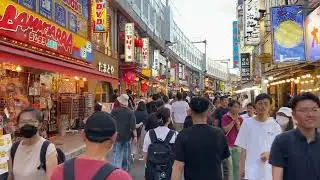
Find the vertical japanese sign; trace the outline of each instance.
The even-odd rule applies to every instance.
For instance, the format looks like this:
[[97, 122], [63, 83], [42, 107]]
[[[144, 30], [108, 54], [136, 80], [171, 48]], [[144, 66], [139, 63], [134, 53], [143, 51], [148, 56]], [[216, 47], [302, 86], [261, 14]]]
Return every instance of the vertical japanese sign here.
[[304, 22], [303, 7], [299, 5], [293, 6], [287, 6], [273, 7], [271, 10], [271, 22], [273, 38], [273, 58], [275, 63], [288, 62], [305, 62], [306, 58], [305, 57], [304, 29]]
[[242, 83], [248, 82], [250, 79], [250, 53], [241, 53], [241, 79]]
[[306, 40], [307, 46], [306, 44], [307, 55], [307, 59], [311, 61], [319, 61], [320, 59], [320, 23], [319, 25], [320, 19], [320, 7], [319, 7], [313, 11], [306, 19], [306, 32], [305, 30], [306, 36]]
[[255, 19], [260, 17], [259, 10], [260, 3], [259, 5], [259, 0], [245, 0], [244, 3], [245, 8], [244, 9], [244, 43], [247, 45], [256, 45], [260, 43], [259, 27], [258, 21], [259, 20]]
[[93, 12], [92, 13], [94, 25], [94, 31], [97, 32], [106, 32], [108, 29], [108, 24], [107, 5], [107, 1], [105, 0], [93, 0], [92, 8]]
[[238, 21], [233, 21], [233, 66], [234, 68], [238, 68], [239, 66], [239, 45], [238, 28]]
[[142, 38], [143, 43], [142, 54], [142, 64], [143, 66], [141, 67], [145, 68], [149, 68], [149, 38]]
[[126, 23], [125, 26], [125, 62], [133, 62], [134, 60], [134, 23]]
[[160, 50], [154, 50], [153, 66], [153, 69], [158, 70], [159, 70], [159, 60]]
[[49, 19], [52, 19], [53, 5], [52, 0], [39, 0], [39, 10], [40, 14]]

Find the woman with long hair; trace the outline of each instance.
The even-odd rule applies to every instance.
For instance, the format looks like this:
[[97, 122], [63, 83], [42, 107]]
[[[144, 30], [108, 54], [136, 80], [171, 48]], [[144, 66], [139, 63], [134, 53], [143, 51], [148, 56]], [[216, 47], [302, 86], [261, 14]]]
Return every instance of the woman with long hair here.
[[146, 105], [143, 101], [140, 101], [137, 106], [137, 108], [135, 112], [136, 122], [137, 138], [136, 153], [133, 153], [138, 156], [138, 159], [142, 159], [143, 157], [142, 153], [142, 149], [145, 133], [146, 135], [145, 126], [146, 124], [148, 119], [148, 115]]

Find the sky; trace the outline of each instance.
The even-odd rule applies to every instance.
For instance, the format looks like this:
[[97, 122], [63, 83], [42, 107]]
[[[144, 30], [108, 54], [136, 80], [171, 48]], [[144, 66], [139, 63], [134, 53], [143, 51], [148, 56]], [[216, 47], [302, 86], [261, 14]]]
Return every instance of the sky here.
[[[215, 59], [232, 59], [232, 21], [236, 20], [236, 4], [235, 0], [170, 0], [171, 2], [175, 20], [178, 25], [191, 41], [197, 41], [207, 39], [208, 46], [207, 51], [208, 57]], [[199, 49], [204, 50], [204, 45], [198, 44]]]

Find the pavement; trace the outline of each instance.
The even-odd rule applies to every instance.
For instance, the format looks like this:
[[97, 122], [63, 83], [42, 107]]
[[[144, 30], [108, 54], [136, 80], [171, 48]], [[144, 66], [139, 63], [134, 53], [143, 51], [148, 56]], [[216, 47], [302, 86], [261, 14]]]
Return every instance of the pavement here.
[[145, 172], [144, 165], [144, 161], [136, 160], [135, 160], [130, 170], [130, 175], [132, 176], [133, 180], [144, 180], [144, 170]]

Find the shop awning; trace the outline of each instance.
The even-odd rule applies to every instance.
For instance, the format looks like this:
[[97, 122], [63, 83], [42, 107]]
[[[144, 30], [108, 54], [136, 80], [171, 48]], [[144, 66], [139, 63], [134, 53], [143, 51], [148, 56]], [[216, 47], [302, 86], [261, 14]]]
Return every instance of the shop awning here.
[[0, 44], [0, 62], [7, 62], [18, 65], [49, 71], [73, 76], [86, 77], [86, 78], [109, 82], [113, 85], [115, 84], [118, 85], [118, 79], [110, 77], [105, 74], [94, 69], [89, 66], [83, 66], [62, 61], [58, 59], [47, 57], [42, 55], [36, 54], [23, 50], [7, 46]]

